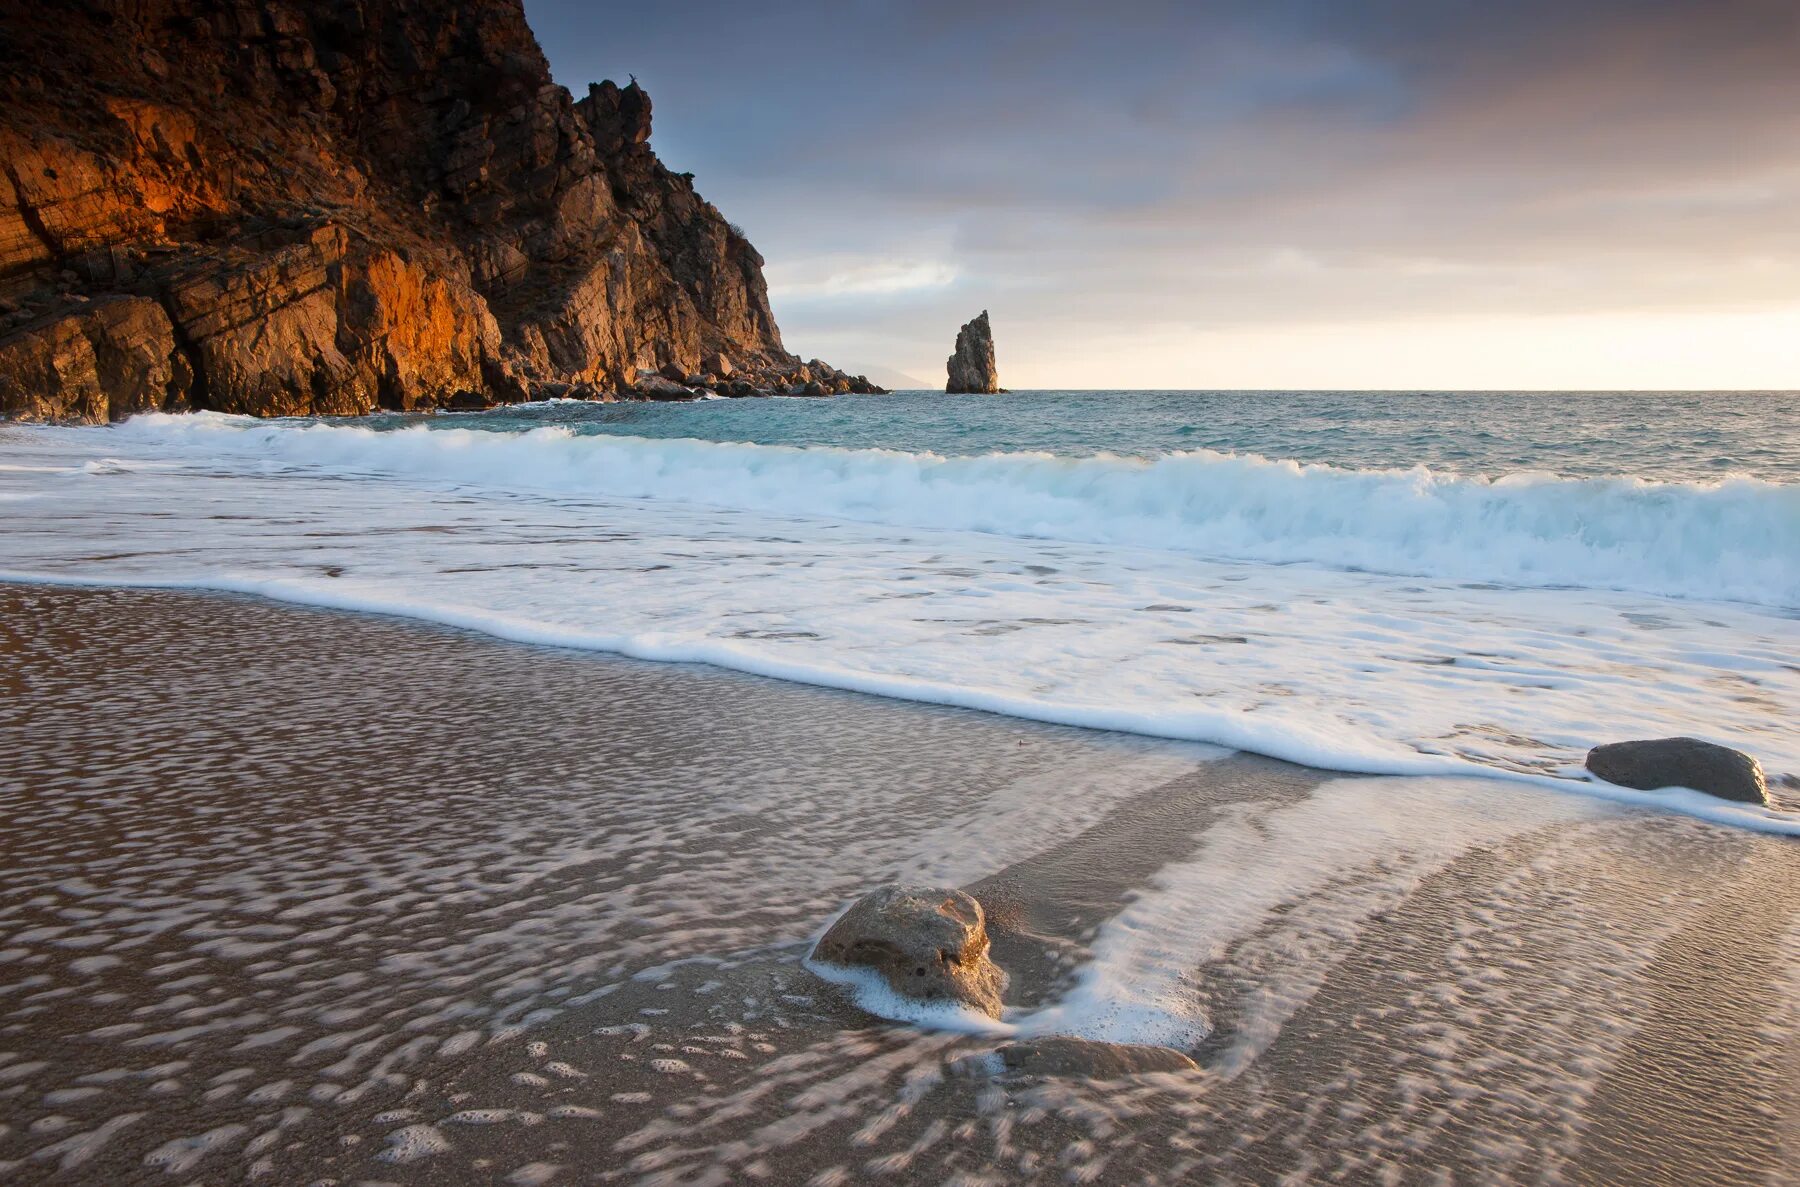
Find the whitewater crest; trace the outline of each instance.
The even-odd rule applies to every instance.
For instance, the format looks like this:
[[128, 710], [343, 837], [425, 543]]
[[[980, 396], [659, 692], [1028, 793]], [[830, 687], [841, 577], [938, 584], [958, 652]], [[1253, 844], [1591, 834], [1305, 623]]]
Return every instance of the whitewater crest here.
[[[1536, 478], [1489, 482], [1420, 471], [1360, 471], [1199, 452], [1144, 459], [1016, 454], [976, 456], [573, 435], [565, 429], [374, 431], [363, 426], [203, 417], [138, 419], [121, 428], [16, 428], [0, 478], [0, 579], [206, 589], [434, 621], [514, 640], [725, 668], [799, 682], [1069, 725], [1226, 746], [1327, 769], [1376, 775], [1496, 775], [1778, 832], [1800, 832], [1800, 815], [1784, 810], [1800, 764], [1791, 708], [1800, 702], [1795, 654], [1793, 490], [1749, 479], [1714, 485]], [[1773, 807], [1726, 803], [1694, 792], [1640, 791], [1591, 782], [1580, 762], [1600, 741], [1688, 735], [1757, 756], [1768, 773]]]
[[416, 427], [395, 431], [201, 414], [140, 416], [118, 430], [122, 439], [151, 445], [190, 446], [270, 463], [443, 482], [507, 491], [695, 502], [741, 510], [829, 517], [890, 526], [975, 531], [1017, 537], [1176, 551], [1226, 560], [1319, 565], [1358, 571], [1532, 587], [1581, 587], [1690, 598], [1724, 599], [1780, 608], [1800, 608], [1800, 487], [1744, 477], [1709, 483], [1517, 474], [1494, 480], [1413, 469], [1359, 470], [1200, 450], [1143, 458], [1018, 453], [947, 457], [936, 453], [580, 435], [560, 426], [513, 433]]

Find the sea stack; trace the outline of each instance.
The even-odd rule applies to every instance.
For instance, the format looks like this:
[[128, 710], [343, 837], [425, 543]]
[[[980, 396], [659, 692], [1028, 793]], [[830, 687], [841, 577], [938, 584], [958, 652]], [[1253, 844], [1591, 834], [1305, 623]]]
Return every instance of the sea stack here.
[[947, 393], [998, 393], [1004, 390], [998, 384], [995, 354], [988, 312], [984, 309], [978, 316], [962, 326], [958, 334], [954, 352], [947, 362], [948, 374]]

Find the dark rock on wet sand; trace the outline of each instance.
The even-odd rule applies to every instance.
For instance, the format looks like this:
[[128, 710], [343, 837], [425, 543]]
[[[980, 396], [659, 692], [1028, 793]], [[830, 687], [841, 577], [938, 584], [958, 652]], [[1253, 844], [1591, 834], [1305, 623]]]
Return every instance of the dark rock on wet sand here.
[[1199, 1066], [1187, 1054], [1172, 1048], [1148, 1045], [1107, 1043], [1068, 1037], [1051, 1037], [1008, 1044], [997, 1051], [1008, 1070], [1041, 1076], [1076, 1076], [1094, 1079], [1112, 1079], [1149, 1073], [1195, 1071]]
[[1768, 800], [1766, 781], [1758, 760], [1740, 751], [1689, 737], [1619, 742], [1595, 747], [1587, 755], [1586, 768], [1605, 782], [1641, 790], [1654, 790], [1669, 787], [1686, 787], [1725, 799], [1767, 806]]
[[858, 900], [825, 934], [814, 949], [813, 958], [832, 964], [868, 968], [880, 974], [897, 994], [922, 1002], [958, 1002], [997, 1019], [1001, 1015], [1004, 974], [991, 960], [983, 910], [974, 898], [958, 890], [911, 886], [892, 886], [879, 889]]

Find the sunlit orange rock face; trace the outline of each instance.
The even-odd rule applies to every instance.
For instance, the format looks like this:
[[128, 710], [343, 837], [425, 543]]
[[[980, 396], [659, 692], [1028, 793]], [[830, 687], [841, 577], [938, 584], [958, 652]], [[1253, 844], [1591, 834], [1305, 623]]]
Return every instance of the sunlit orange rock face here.
[[0, 412], [28, 418], [97, 421], [155, 408], [204, 408], [259, 415], [346, 414], [523, 399], [544, 388], [629, 389], [644, 375], [705, 376], [857, 391], [855, 379], [786, 354], [770, 309], [757, 252], [683, 176], [668, 172], [649, 148], [651, 101], [639, 87], [594, 86], [580, 103], [554, 83], [517, 0], [93, 0], [83, 5], [5, 5], [0, 26]]

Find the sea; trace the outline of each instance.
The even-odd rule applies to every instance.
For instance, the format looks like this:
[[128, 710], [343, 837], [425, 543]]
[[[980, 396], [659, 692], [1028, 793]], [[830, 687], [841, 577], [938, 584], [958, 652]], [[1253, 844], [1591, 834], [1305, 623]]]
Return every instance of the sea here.
[[[322, 421], [150, 415], [103, 427], [0, 426], [0, 1181], [179, 1181], [696, 1184], [1356, 1182], [1764, 1184], [1800, 1182], [1800, 420], [1797, 394], [1118, 392], [509, 406], [492, 412]], [[811, 960], [815, 940], [862, 894], [891, 883], [962, 888], [979, 900], [1006, 991], [1000, 1018], [916, 1000], [878, 979]], [[1597, 741], [1693, 734], [1755, 753], [1771, 778], [1772, 807], [1595, 783], [1581, 761]], [[1074, 1039], [1178, 1047], [1196, 1067], [1119, 1081], [1014, 1070], [1008, 1045]]]
[[1800, 815], [1681, 792], [1635, 793], [1588, 780], [1581, 759], [1595, 743], [1682, 733], [1741, 748], [1761, 759], [1777, 797], [1800, 800], [1800, 392], [1486, 392], [1030, 391], [985, 397], [935, 393], [654, 403], [543, 402], [474, 413], [322, 420], [150, 414], [107, 427], [0, 426], [0, 580], [219, 590], [443, 623], [514, 640], [718, 667], [888, 697], [1243, 750], [1335, 771], [1385, 775], [1468, 775], [1626, 800], [1765, 831], [1800, 833]]

